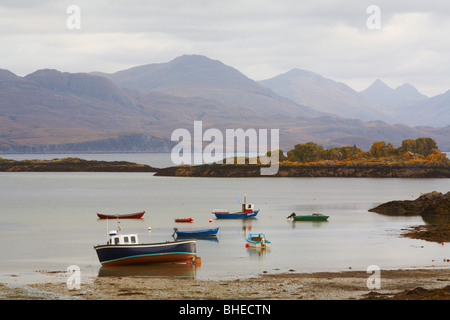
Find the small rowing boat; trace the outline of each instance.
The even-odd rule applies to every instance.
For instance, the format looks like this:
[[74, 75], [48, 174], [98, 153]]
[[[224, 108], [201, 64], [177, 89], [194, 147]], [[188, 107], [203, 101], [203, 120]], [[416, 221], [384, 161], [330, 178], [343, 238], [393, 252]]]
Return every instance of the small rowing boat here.
[[329, 217], [329, 216], [318, 213], [314, 213], [310, 215], [297, 215], [294, 213], [291, 214], [291, 215], [287, 217], [287, 219], [292, 218], [294, 222], [295, 221], [326, 221]]
[[101, 219], [137, 219], [142, 218], [143, 214], [144, 216], [145, 211], [141, 211], [141, 212], [126, 214], [103, 214], [97, 213], [98, 218]]
[[177, 218], [176, 217], [175, 222], [193, 222], [194, 219], [191, 217], [189, 218]]
[[218, 232], [219, 228], [219, 227], [215, 228], [204, 229], [192, 230], [178, 230], [178, 228], [174, 228], [174, 234], [177, 234], [178, 237], [187, 237], [192, 236], [199, 237], [216, 236]]
[[248, 236], [246, 240], [247, 241], [247, 245], [248, 247], [261, 248], [269, 248], [271, 243], [270, 241], [266, 239], [265, 235], [262, 233], [253, 233]]

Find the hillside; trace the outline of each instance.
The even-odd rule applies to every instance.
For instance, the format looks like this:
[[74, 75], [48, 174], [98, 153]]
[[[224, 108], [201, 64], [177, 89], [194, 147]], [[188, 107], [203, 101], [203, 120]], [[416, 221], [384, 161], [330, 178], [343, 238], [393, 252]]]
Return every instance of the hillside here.
[[430, 137], [437, 141], [443, 150], [450, 150], [449, 128], [411, 127], [379, 121], [364, 121], [357, 119], [350, 119], [313, 110], [279, 95], [248, 78], [235, 69], [203, 56], [183, 56], [163, 64], [153, 64], [125, 70], [109, 75], [63, 72], [47, 69], [36, 71], [22, 78], [7, 70], [0, 70], [0, 152], [72, 152], [123, 151], [142, 152], [169, 151], [174, 143], [170, 141], [171, 133], [178, 128], [184, 128], [192, 132], [194, 120], [203, 120], [203, 129], [216, 128], [223, 132], [227, 129], [280, 129], [280, 148], [289, 149], [298, 143], [311, 141], [326, 147], [351, 145], [355, 144], [366, 150], [376, 141], [387, 140], [396, 145], [411, 137]]
[[319, 112], [303, 105], [294, 102], [278, 95], [271, 90], [250, 79], [237, 70], [218, 61], [199, 55], [184, 55], [165, 63], [144, 65], [116, 72], [112, 74], [94, 73], [106, 77], [122, 88], [133, 89], [144, 93], [157, 92], [187, 98], [203, 98], [215, 101], [227, 107], [242, 108], [263, 114], [282, 114], [294, 117], [313, 117], [323, 115]]
[[380, 105], [380, 110], [386, 113], [397, 122], [412, 126], [422, 126], [445, 127], [450, 125], [450, 90], [442, 94], [431, 97], [428, 97], [422, 94], [410, 84], [406, 83], [394, 89], [390, 88], [380, 80], [376, 80], [373, 84], [359, 93], [369, 100]]
[[280, 95], [289, 98], [298, 103], [313, 107], [315, 109], [330, 114], [337, 115], [344, 118], [367, 120], [377, 120], [386, 119], [389, 117], [380, 111], [377, 105], [367, 100], [357, 92], [348, 86], [310, 71], [294, 69], [288, 72], [269, 79], [259, 81], [259, 83], [271, 89]]
[[399, 118], [401, 116], [405, 123], [415, 126], [450, 126], [450, 89], [448, 91], [440, 95], [405, 104], [397, 109], [396, 112]]

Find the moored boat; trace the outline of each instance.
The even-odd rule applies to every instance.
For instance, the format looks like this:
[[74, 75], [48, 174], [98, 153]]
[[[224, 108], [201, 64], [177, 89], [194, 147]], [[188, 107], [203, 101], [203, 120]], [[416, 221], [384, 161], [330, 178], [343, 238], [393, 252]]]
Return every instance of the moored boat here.
[[266, 239], [265, 235], [262, 233], [251, 233], [246, 239], [248, 247], [263, 248], [269, 248], [271, 243], [270, 241]]
[[196, 239], [191, 239], [187, 240], [156, 243], [139, 243], [137, 234], [119, 234], [116, 230], [109, 233], [109, 239], [105, 245], [100, 245], [94, 246], [100, 262], [103, 266], [137, 265], [142, 264], [165, 263], [194, 263], [197, 257], [196, 248]]
[[255, 217], [259, 213], [259, 209], [255, 210], [253, 204], [247, 204], [246, 201], [246, 196], [244, 196], [244, 202], [242, 205], [242, 211], [239, 212], [231, 213], [227, 210], [219, 209], [213, 210], [213, 214], [218, 218], [230, 219]]
[[215, 228], [202, 229], [194, 230], [178, 230], [178, 228], [174, 228], [174, 234], [177, 234], [177, 236], [182, 237], [188, 237], [190, 236], [201, 237], [216, 236], [218, 232], [219, 228], [219, 227]]
[[319, 213], [314, 213], [310, 215], [297, 215], [294, 213], [291, 214], [291, 215], [287, 217], [288, 219], [291, 218], [295, 221], [326, 221], [329, 217], [328, 215], [324, 215]]
[[177, 218], [176, 217], [175, 222], [193, 222], [194, 219], [191, 217], [189, 218]]
[[145, 211], [143, 211], [139, 212], [126, 214], [103, 214], [97, 213], [98, 218], [101, 219], [118, 219], [116, 218], [123, 219], [138, 219], [142, 218], [145, 213]]

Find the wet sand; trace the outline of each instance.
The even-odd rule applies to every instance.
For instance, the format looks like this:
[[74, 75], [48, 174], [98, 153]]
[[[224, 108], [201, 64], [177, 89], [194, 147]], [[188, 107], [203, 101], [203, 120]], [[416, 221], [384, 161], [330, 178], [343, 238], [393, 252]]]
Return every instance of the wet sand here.
[[141, 277], [98, 277], [82, 282], [79, 289], [68, 290], [66, 280], [68, 276], [64, 273], [60, 274], [60, 281], [50, 283], [32, 284], [16, 287], [0, 284], [0, 300], [70, 300], [74, 299], [91, 300], [366, 300], [450, 300], [450, 267], [440, 269], [419, 269], [381, 270], [380, 277], [380, 288], [368, 289], [367, 280], [373, 274], [362, 271], [305, 273], [263, 274], [255, 278], [212, 280], [178, 279], [168, 279]]

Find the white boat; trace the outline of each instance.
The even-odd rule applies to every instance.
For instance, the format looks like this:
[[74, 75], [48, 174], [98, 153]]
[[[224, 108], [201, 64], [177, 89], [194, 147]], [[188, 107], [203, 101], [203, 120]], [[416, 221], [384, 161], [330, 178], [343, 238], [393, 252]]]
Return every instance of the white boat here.
[[246, 240], [247, 241], [248, 247], [259, 248], [269, 248], [271, 243], [270, 241], [266, 239], [265, 235], [262, 233], [253, 233], [249, 235]]

